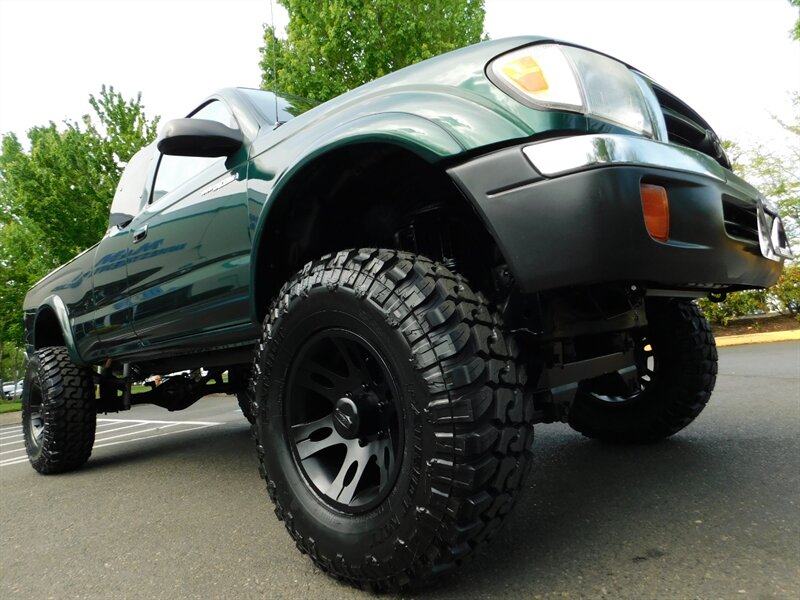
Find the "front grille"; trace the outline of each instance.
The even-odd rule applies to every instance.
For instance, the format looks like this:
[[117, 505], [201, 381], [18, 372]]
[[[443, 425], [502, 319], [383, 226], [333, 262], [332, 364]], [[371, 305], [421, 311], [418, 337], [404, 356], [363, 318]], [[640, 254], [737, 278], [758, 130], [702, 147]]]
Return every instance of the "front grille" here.
[[723, 206], [724, 224], [726, 232], [729, 236], [759, 245], [758, 222], [757, 209], [755, 205], [751, 206], [744, 206], [731, 197], [726, 195], [723, 198]]
[[691, 148], [707, 155], [714, 159], [723, 167], [730, 169], [731, 165], [720, 144], [719, 140], [705, 120], [690, 107], [671, 93], [657, 85], [653, 84], [652, 88], [660, 105], [666, 124], [669, 142]]

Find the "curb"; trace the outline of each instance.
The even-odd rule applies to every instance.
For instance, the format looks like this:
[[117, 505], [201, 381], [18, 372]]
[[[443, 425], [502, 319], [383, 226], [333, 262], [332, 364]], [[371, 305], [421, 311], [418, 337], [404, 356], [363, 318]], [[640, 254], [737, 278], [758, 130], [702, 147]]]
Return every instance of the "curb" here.
[[800, 329], [783, 331], [736, 335], [732, 335], [716, 337], [716, 343], [717, 347], [721, 347], [751, 344], [792, 341], [796, 341], [800, 340]]

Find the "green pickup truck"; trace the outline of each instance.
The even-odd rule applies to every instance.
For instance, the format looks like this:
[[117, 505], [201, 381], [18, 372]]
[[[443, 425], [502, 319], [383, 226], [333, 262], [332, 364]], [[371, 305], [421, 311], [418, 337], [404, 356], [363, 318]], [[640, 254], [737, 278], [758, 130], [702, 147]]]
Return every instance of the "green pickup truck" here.
[[[389, 591], [422, 585], [461, 564], [498, 529], [526, 478], [535, 423], [565, 422], [586, 436], [614, 442], [649, 442], [675, 434], [701, 413], [714, 387], [718, 358], [709, 325], [691, 300], [775, 283], [790, 251], [779, 215], [757, 190], [734, 174], [718, 137], [701, 116], [645, 74], [606, 55], [548, 38], [522, 37], [480, 43], [403, 69], [320, 105], [259, 90], [224, 88], [183, 118], [167, 122], [156, 142], [140, 151], [127, 165], [114, 198], [107, 232], [99, 242], [37, 283], [23, 302], [29, 364], [23, 391], [23, 427], [30, 462], [39, 473], [60, 473], [84, 465], [92, 450], [97, 414], [149, 403], [180, 411], [211, 392], [235, 394], [252, 426], [261, 472], [278, 516], [300, 548], [325, 572], [354, 585]], [[157, 374], [163, 383], [135, 394], [133, 385]]]

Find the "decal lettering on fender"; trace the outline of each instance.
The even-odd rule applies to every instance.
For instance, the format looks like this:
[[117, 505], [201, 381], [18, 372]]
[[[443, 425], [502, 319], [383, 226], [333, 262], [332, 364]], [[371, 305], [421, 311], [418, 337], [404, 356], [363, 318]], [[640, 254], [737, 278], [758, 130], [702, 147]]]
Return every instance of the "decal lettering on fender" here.
[[214, 192], [237, 180], [238, 180], [238, 174], [230, 174], [201, 192], [201, 196], [203, 196]]

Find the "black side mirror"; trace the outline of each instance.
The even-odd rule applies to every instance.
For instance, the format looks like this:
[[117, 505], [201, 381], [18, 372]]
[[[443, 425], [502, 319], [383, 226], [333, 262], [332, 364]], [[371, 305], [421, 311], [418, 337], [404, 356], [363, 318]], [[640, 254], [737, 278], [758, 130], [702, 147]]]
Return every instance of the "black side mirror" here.
[[202, 157], [211, 157], [230, 156], [242, 146], [244, 139], [241, 131], [226, 126], [218, 122], [209, 120], [189, 118], [169, 120], [162, 129], [157, 145], [158, 150], [162, 153], [168, 155]]

